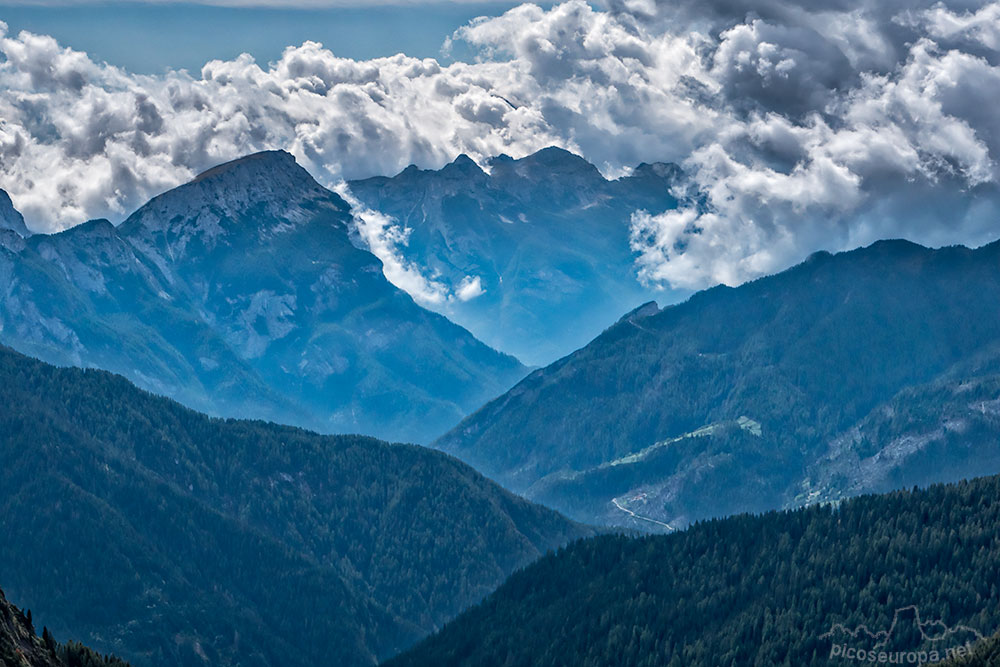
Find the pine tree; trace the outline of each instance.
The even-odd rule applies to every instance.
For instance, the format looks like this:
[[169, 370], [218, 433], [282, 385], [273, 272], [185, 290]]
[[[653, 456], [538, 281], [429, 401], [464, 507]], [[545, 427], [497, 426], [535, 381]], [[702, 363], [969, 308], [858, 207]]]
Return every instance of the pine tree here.
[[43, 626], [43, 631], [42, 636], [43, 642], [47, 649], [54, 654], [56, 650], [57, 646], [56, 642], [52, 634], [48, 629], [47, 626]]

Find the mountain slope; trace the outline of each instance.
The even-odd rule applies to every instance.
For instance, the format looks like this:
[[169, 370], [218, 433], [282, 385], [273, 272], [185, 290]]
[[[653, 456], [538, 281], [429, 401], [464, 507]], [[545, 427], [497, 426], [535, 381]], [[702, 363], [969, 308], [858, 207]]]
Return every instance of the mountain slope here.
[[31, 235], [25, 224], [22, 215], [15, 209], [9, 196], [5, 191], [0, 190], [0, 232], [5, 230], [14, 232], [23, 239]]
[[489, 592], [512, 571], [566, 541], [590, 532], [504, 491], [458, 461], [432, 450], [352, 436], [325, 436], [264, 423], [214, 420], [134, 388], [125, 380], [103, 372], [55, 368], [0, 349], [0, 560], [6, 590], [62, 636], [71, 636], [144, 665], [326, 665], [334, 654], [344, 666], [370, 664], [401, 650]]
[[36, 235], [19, 243], [0, 244], [0, 274], [8, 288], [0, 294], [0, 341], [53, 363], [101, 367], [123, 374], [143, 387], [213, 414], [270, 419], [330, 432], [361, 432], [398, 440], [427, 441], [524, 376], [524, 368], [514, 359], [490, 349], [440, 315], [426, 311], [384, 279], [377, 258], [352, 244], [349, 207], [341, 198], [320, 186], [285, 152], [265, 152], [214, 168], [190, 183], [155, 198], [116, 228], [106, 221], [94, 221], [54, 236]]
[[19, 610], [7, 601], [2, 591], [0, 591], [0, 663], [6, 667], [59, 667], [60, 663], [53, 653], [36, 634], [30, 620]]
[[43, 629], [43, 639], [37, 636], [30, 617], [26, 615], [7, 601], [2, 590], [0, 592], [0, 663], [5, 667], [128, 667], [127, 663], [110, 656], [102, 656], [75, 642], [59, 646], [47, 629]]
[[[860, 651], [893, 654], [886, 662], [914, 665], [908, 654], [924, 652], [924, 665], [945, 658], [948, 652], [1000, 628], [1000, 595], [994, 582], [1000, 544], [1000, 479], [995, 477], [919, 491], [856, 498], [840, 504], [758, 516], [742, 516], [700, 523], [679, 534], [642, 538], [604, 537], [578, 542], [519, 571], [486, 600], [407, 653], [387, 663], [393, 667], [469, 665], [496, 666], [617, 665], [623, 666], [756, 667], [850, 664], [846, 650]], [[887, 633], [882, 641], [865, 633]]]
[[13, 249], [0, 249], [0, 273], [6, 288], [0, 300], [0, 339], [21, 351], [60, 365], [94, 366], [121, 372], [148, 389], [221, 414], [241, 414], [245, 411], [272, 418], [287, 415], [305, 419], [304, 411], [295, 412], [291, 403], [266, 386], [261, 377], [230, 348], [224, 339], [209, 326], [190, 301], [168, 293], [169, 286], [156, 269], [148, 264], [108, 221], [91, 221], [58, 235], [37, 235]]
[[1000, 470], [1000, 425], [994, 405], [1000, 383], [1000, 309], [1000, 243], [973, 250], [959, 247], [931, 250], [902, 241], [889, 241], [840, 255], [819, 254], [791, 270], [735, 288], [716, 287], [657, 313], [647, 309], [624, 318], [580, 351], [532, 375], [470, 417], [436, 443], [509, 487], [583, 520], [667, 530], [700, 518], [798, 505], [803, 502]]
[[980, 642], [975, 645], [971, 654], [966, 656], [953, 658], [946, 663], [941, 663], [948, 667], [994, 667], [1000, 663], [1000, 635], [996, 635]]
[[406, 243], [397, 247], [403, 258], [457, 295], [451, 300], [429, 305], [473, 331], [480, 339], [531, 364], [546, 364], [584, 345], [625, 310], [655, 298], [676, 298], [640, 286], [629, 241], [630, 215], [640, 209], [658, 213], [677, 206], [669, 191], [680, 171], [666, 164], [640, 165], [633, 174], [609, 182], [586, 160], [558, 148], [548, 148], [517, 161], [503, 155], [490, 161], [487, 173], [464, 155], [437, 172], [410, 167], [393, 178], [373, 178], [349, 183], [350, 190], [364, 205], [391, 217], [408, 232]]

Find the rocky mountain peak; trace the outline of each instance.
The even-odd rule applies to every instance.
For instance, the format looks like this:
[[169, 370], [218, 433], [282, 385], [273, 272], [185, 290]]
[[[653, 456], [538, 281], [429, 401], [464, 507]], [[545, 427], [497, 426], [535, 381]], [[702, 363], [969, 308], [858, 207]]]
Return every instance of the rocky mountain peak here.
[[312, 181], [311, 177], [303, 168], [299, 166], [293, 155], [283, 150], [274, 150], [255, 153], [213, 167], [203, 172], [194, 178], [192, 183], [231, 180], [244, 180], [248, 177], [266, 181], [271, 179], [288, 177], [303, 180]]
[[204, 193], [216, 203], [235, 211], [265, 204], [278, 200], [291, 201], [331, 196], [296, 160], [290, 153], [281, 150], [256, 153], [219, 165], [200, 174], [189, 183], [172, 191], [197, 201], [199, 191]]
[[129, 217], [121, 226], [122, 233], [130, 237], [164, 234], [169, 246], [181, 251], [196, 236], [208, 247], [214, 246], [219, 239], [235, 232], [253, 231], [265, 237], [288, 230], [312, 218], [319, 209], [325, 208], [346, 227], [350, 208], [340, 197], [323, 187], [286, 151], [265, 151], [225, 163], [202, 173], [190, 182], [156, 197]]
[[662, 180], [673, 181], [678, 180], [682, 175], [682, 170], [678, 165], [671, 163], [665, 163], [661, 162], [649, 163], [644, 162], [635, 167], [631, 175], [633, 178]]
[[541, 150], [514, 162], [523, 170], [547, 174], [553, 176], [563, 176], [574, 175], [578, 176], [603, 178], [598, 169], [592, 164], [580, 156], [561, 148], [553, 146]]
[[441, 170], [441, 174], [448, 177], [465, 178], [473, 178], [484, 177], [485, 173], [474, 160], [465, 154], [460, 154], [455, 160], [447, 165]]
[[628, 322], [636, 322], [659, 313], [660, 309], [656, 301], [649, 301], [628, 312], [619, 319], [617, 323]]
[[93, 219], [75, 228], [81, 232], [91, 236], [106, 238], [115, 236], [116, 230], [115, 225], [105, 218]]

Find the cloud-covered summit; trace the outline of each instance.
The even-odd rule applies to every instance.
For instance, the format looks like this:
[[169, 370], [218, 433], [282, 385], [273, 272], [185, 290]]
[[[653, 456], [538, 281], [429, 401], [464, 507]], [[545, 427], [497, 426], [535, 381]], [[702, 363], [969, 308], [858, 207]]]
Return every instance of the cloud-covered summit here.
[[603, 10], [572, 0], [548, 9], [525, 4], [496, 17], [478, 19], [453, 35], [475, 54], [475, 62], [450, 64], [400, 55], [368, 61], [344, 60], [314, 41], [288, 48], [277, 62], [261, 65], [248, 56], [207, 63], [200, 72], [139, 76], [101, 63], [37, 34], [10, 35], [0, 23], [0, 182], [36, 230], [56, 230], [99, 216], [120, 219], [146, 199], [217, 163], [267, 148], [287, 148], [323, 183], [397, 172], [410, 163], [437, 168], [464, 152], [481, 163], [502, 152], [519, 158], [551, 144], [572, 149], [612, 176], [639, 162], [678, 162], [689, 176], [684, 206], [673, 212], [636, 212], [632, 237], [642, 280], [695, 288], [716, 282], [734, 283], [784, 267], [818, 249], [836, 250], [899, 235], [929, 244], [980, 243], [998, 236], [997, 160], [1000, 155], [1000, 121], [993, 110], [1000, 95], [1000, 3], [990, 2], [735, 0], [609, 0]]

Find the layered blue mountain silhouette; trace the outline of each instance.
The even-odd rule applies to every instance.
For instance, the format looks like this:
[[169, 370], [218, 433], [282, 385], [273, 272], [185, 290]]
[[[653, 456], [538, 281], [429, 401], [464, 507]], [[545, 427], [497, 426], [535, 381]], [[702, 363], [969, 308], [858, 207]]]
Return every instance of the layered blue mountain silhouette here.
[[[899, 240], [840, 254], [818, 253], [796, 268], [734, 288], [716, 287], [662, 310], [636, 280], [627, 238], [632, 211], [670, 209], [678, 170], [666, 164], [645, 165], [614, 181], [566, 150], [548, 149], [519, 161], [501, 155], [481, 168], [465, 156], [437, 172], [409, 168], [397, 176], [349, 183], [352, 194], [406, 228], [390, 249], [451, 293], [430, 312], [389, 282], [348, 201], [316, 183], [286, 152], [265, 152], [219, 166], [145, 204], [119, 226], [97, 219], [57, 235], [32, 234], [5, 194], [0, 200], [0, 342], [54, 364], [107, 368], [143, 387], [216, 415], [253, 417], [255, 421], [210, 419], [102, 371], [56, 368], [0, 347], [1, 563], [14, 563], [0, 584], [94, 646], [154, 665], [371, 665], [444, 628], [394, 664], [668, 664], [736, 664], [755, 651], [760, 664], [822, 664], [821, 639], [898, 650], [975, 641], [996, 619], [995, 559], [1000, 479], [845, 500], [849, 496], [1000, 472], [1000, 245], [932, 250]], [[433, 442], [517, 492], [586, 522], [679, 534], [585, 540], [545, 556], [453, 623], [448, 621], [535, 557], [595, 531], [513, 495], [443, 452], [354, 436], [322, 436], [265, 419], [331, 432], [361, 432], [395, 440]], [[918, 602], [936, 617], [978, 618], [970, 626], [923, 619], [916, 605], [893, 610], [898, 600]], [[533, 374], [503, 348], [535, 363], [578, 348]], [[795, 512], [743, 514], [807, 505]]]
[[586, 344], [626, 311], [654, 299], [677, 301], [681, 294], [644, 288], [638, 281], [629, 239], [631, 215], [636, 211], [662, 212], [678, 205], [670, 190], [681, 174], [676, 166], [662, 163], [640, 165], [628, 176], [609, 181], [587, 160], [559, 148], [549, 148], [519, 160], [503, 155], [488, 161], [486, 172], [464, 154], [438, 172], [411, 166], [393, 178], [378, 177], [349, 183], [351, 192], [367, 206], [389, 215], [408, 231], [408, 241], [397, 248], [405, 259], [454, 292], [476, 279], [476, 290], [430, 307], [443, 312], [490, 345], [533, 365], [548, 363]]
[[52, 363], [99, 367], [123, 374], [142, 387], [217, 415], [270, 419], [330, 432], [359, 432], [394, 440], [427, 441], [523, 376], [525, 370], [516, 359], [493, 350], [444, 317], [421, 308], [384, 278], [378, 258], [352, 244], [350, 208], [340, 197], [320, 186], [285, 152], [261, 153], [214, 168], [187, 184], [153, 199], [116, 228], [106, 220], [93, 221], [59, 234], [23, 237], [21, 217], [0, 211], [5, 226], [15, 231], [0, 237], [0, 342]]
[[581, 350], [533, 374], [459, 424], [436, 443], [516, 491], [583, 521], [658, 530], [677, 528], [699, 519], [837, 500], [847, 496], [1000, 472], [1000, 270], [1000, 241], [972, 251], [962, 246], [933, 250], [903, 241], [887, 241], [844, 254], [819, 253], [796, 268], [734, 288], [716, 287], [663, 310], [648, 306], [628, 315]]

